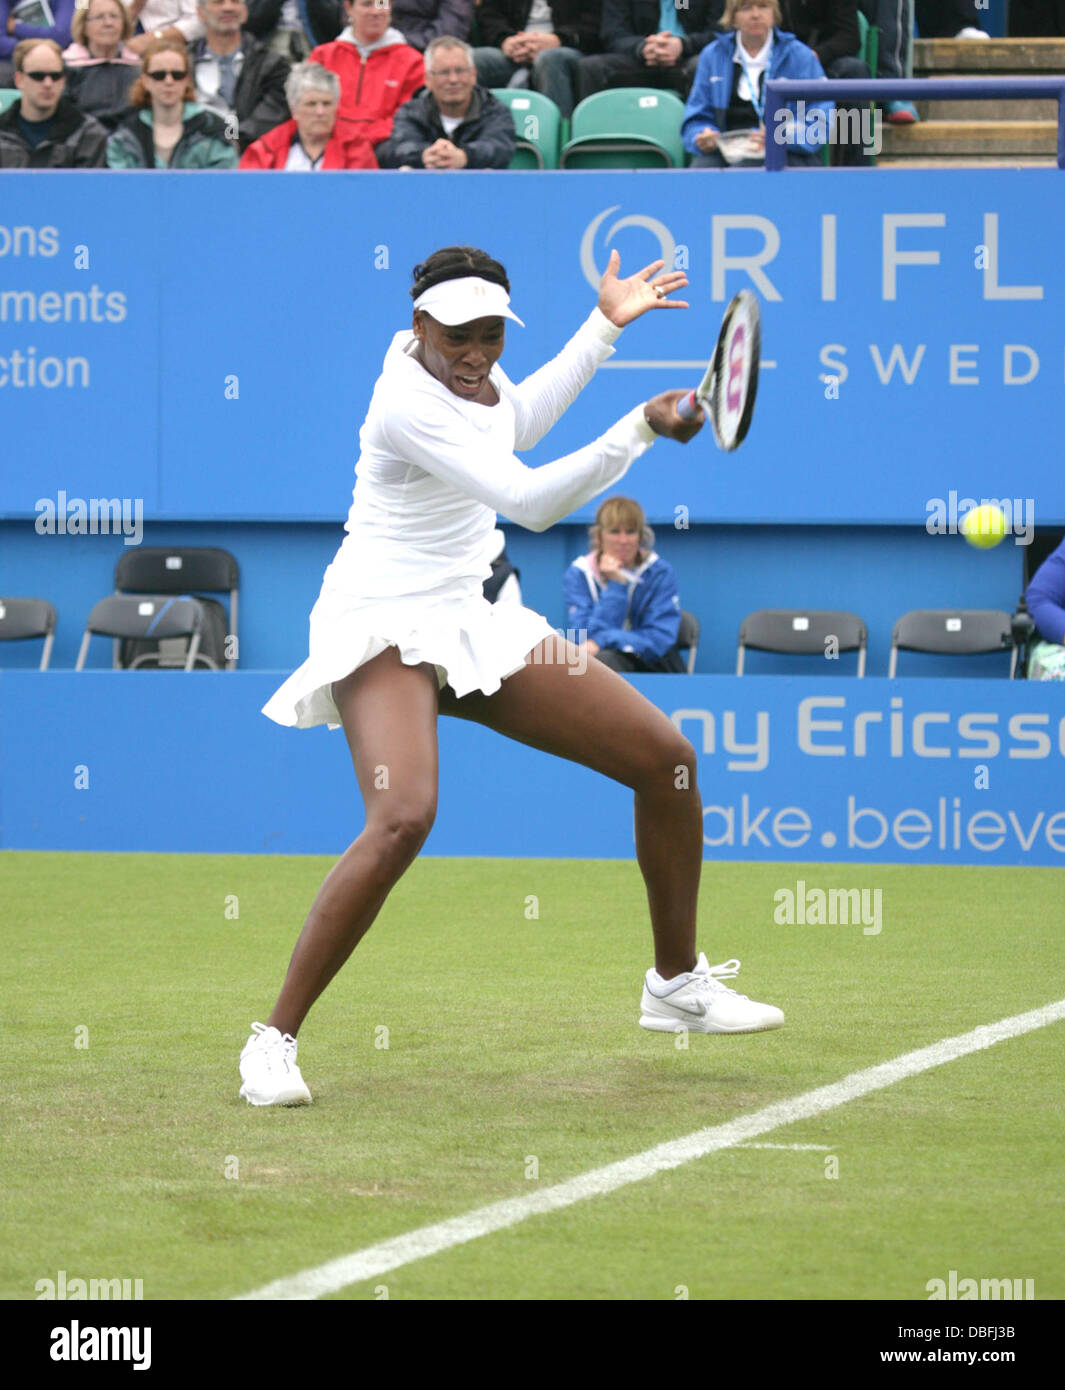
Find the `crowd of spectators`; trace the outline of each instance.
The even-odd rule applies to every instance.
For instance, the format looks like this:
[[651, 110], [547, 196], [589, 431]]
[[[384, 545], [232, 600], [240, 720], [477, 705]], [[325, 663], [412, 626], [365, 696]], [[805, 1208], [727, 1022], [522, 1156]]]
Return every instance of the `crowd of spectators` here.
[[[0, 0], [0, 88], [15, 87], [20, 95], [0, 115], [0, 168], [44, 167], [310, 169], [507, 168], [516, 143], [509, 110], [492, 89], [526, 87], [548, 96], [567, 118], [582, 99], [609, 88], [636, 86], [672, 90], [687, 101], [683, 137], [694, 167], [721, 167], [764, 159], [764, 83], [777, 76], [846, 78], [870, 75], [860, 55], [859, 7], [880, 35], [878, 76], [903, 76], [914, 8], [922, 36], [986, 39], [975, 0], [482, 0], [112, 0]], [[1065, 35], [1065, 0], [1012, 0], [1011, 34]], [[909, 102], [886, 101], [886, 119], [904, 124], [918, 119]], [[747, 136], [739, 160], [726, 157], [727, 136], [741, 130]], [[788, 153], [792, 163], [811, 161], [801, 130]]]

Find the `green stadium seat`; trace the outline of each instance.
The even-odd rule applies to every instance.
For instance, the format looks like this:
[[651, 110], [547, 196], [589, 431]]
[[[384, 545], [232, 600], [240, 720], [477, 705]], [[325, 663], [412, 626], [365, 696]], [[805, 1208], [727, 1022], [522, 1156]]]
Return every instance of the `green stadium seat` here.
[[505, 88], [492, 90], [492, 95], [510, 108], [518, 141], [516, 152], [509, 166], [510, 169], [558, 169], [562, 118], [558, 107], [551, 99], [533, 90]]
[[4, 112], [20, 98], [21, 94], [17, 88], [0, 88], [0, 115]]
[[687, 157], [680, 137], [685, 105], [675, 93], [646, 88], [632, 87], [605, 91], [588, 97], [577, 106], [572, 118], [572, 136], [563, 149], [560, 161], [560, 168], [601, 169], [606, 168], [685, 167]]
[[859, 56], [864, 60], [869, 68], [871, 77], [875, 78], [877, 74], [879, 50], [879, 31], [877, 27], [870, 24], [864, 13], [859, 9], [857, 14], [860, 42]]

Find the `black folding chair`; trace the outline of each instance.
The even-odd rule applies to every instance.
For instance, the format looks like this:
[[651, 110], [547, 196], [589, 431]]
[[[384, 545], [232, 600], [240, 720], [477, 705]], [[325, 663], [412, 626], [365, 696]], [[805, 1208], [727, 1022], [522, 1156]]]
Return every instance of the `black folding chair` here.
[[113, 595], [99, 601], [91, 610], [82, 639], [75, 670], [83, 670], [91, 639], [94, 634], [120, 639], [152, 638], [157, 639], [182, 637], [190, 639], [184, 670], [194, 670], [205, 620], [203, 606], [198, 600], [185, 596], [180, 597], [123, 595]]
[[[115, 592], [146, 595], [200, 595], [204, 593], [227, 593], [229, 606], [228, 631], [233, 640], [234, 655], [225, 659], [225, 670], [235, 670], [237, 665], [238, 631], [239, 572], [236, 558], [228, 551], [215, 547], [138, 547], [125, 550], [115, 568]], [[214, 667], [215, 660], [206, 660], [201, 654], [201, 663]], [[221, 623], [222, 613], [220, 604], [216, 610]], [[136, 664], [142, 664], [142, 654], [136, 658]]]
[[901, 616], [894, 625], [888, 674], [890, 679], [896, 677], [898, 652], [906, 651], [963, 656], [1009, 651], [1010, 655], [1009, 677], [1013, 678], [1016, 669], [1017, 653], [1011, 630], [1011, 614], [997, 610], [913, 610]]
[[39, 669], [43, 671], [48, 669], [57, 621], [56, 608], [46, 600], [30, 598], [0, 598], [0, 640], [12, 641], [40, 639], [44, 641]]
[[853, 613], [840, 610], [787, 609], [783, 610], [758, 610], [748, 615], [741, 624], [738, 642], [736, 675], [743, 675], [746, 649], [793, 655], [826, 655], [830, 640], [834, 642], [836, 652], [858, 651], [857, 675], [862, 678], [865, 673], [867, 641], [867, 628], [862, 619]]
[[689, 611], [682, 610], [677, 640], [675, 646], [682, 651], [687, 651], [686, 671], [689, 675], [694, 673], [701, 630], [698, 618]]

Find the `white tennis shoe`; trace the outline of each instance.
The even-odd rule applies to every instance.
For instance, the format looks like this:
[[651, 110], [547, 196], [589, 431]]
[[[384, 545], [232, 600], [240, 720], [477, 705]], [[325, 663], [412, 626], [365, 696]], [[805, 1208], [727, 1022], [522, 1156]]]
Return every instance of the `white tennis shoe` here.
[[704, 954], [700, 953], [694, 971], [682, 974], [670, 980], [663, 980], [654, 969], [647, 971], [642, 997], [640, 1025], [648, 1030], [665, 1032], [738, 1033], [762, 1031], [778, 1028], [784, 1023], [784, 1013], [777, 1007], [753, 1001], [722, 983], [724, 979], [736, 977], [741, 963], [735, 959], [710, 967]]
[[240, 1071], [243, 1082], [239, 1095], [254, 1106], [280, 1105], [292, 1106], [310, 1103], [312, 1098], [296, 1062], [298, 1043], [290, 1034], [282, 1035], [277, 1028], [253, 1022], [251, 1035], [240, 1056]]

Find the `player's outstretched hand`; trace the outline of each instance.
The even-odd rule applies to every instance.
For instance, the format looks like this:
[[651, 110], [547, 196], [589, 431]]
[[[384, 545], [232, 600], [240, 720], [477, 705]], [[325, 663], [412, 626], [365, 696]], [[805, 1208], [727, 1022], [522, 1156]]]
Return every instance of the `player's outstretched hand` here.
[[625, 280], [619, 280], [620, 257], [617, 251], [613, 250], [601, 281], [598, 304], [600, 311], [618, 327], [623, 327], [650, 309], [663, 308], [688, 308], [687, 302], [667, 299], [668, 294], [689, 284], [686, 275], [678, 270], [661, 273], [665, 261], [657, 260]]
[[683, 390], [673, 390], [661, 394], [648, 401], [644, 407], [645, 418], [657, 434], [685, 444], [699, 432], [705, 421], [705, 415], [700, 407], [691, 419], [683, 419], [676, 411], [677, 402], [690, 393]]

